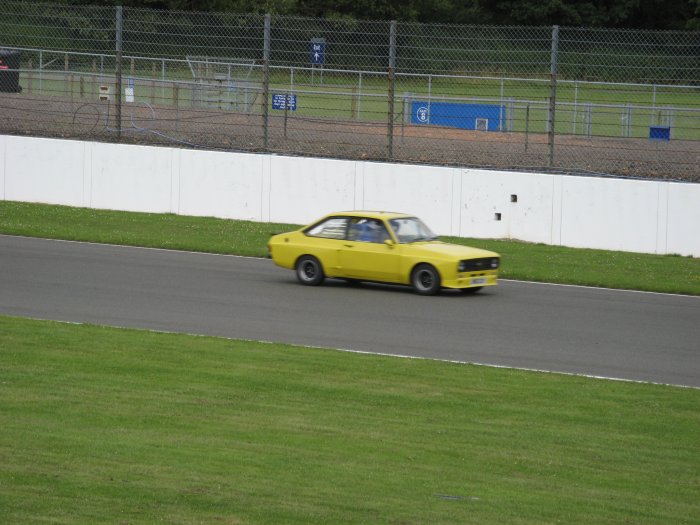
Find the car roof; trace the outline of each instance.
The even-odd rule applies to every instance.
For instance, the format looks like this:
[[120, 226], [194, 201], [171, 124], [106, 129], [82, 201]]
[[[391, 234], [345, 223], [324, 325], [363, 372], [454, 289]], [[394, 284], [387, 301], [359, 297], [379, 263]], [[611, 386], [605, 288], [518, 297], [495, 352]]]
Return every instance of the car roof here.
[[413, 215], [403, 213], [395, 212], [378, 211], [364, 210], [355, 210], [349, 211], [331, 213], [326, 216], [335, 216], [364, 217], [380, 219], [388, 219], [408, 217], [413, 217]]

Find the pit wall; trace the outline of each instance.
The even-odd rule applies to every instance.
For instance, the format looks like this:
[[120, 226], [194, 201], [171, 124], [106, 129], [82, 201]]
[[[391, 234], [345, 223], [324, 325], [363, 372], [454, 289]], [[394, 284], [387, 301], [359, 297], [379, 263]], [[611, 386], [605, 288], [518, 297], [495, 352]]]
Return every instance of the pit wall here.
[[304, 224], [332, 211], [360, 209], [403, 211], [422, 217], [437, 234], [479, 238], [516, 239], [545, 244], [650, 253], [700, 256], [700, 184], [527, 173], [241, 153], [219, 152], [0, 135], [0, 200], [36, 202], [82, 207]]

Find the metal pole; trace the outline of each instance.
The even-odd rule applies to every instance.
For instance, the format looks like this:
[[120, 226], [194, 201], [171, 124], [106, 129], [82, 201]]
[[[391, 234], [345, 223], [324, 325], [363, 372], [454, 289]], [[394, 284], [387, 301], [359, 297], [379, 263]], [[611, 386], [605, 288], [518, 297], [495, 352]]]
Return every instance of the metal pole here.
[[427, 124], [430, 125], [431, 121], [431, 113], [432, 91], [432, 76], [430, 73], [428, 76], [428, 107]]
[[559, 36], [559, 26], [555, 25], [552, 29], [551, 60], [550, 69], [550, 86], [549, 109], [549, 131], [548, 135], [549, 155], [549, 167], [553, 166], [554, 162], [555, 119], [556, 103], [557, 77], [557, 59]]
[[286, 97], [285, 101], [284, 112], [284, 138], [286, 141], [287, 137], [287, 133], [288, 115], [288, 110], [289, 104], [291, 97], [291, 93], [288, 93], [284, 96]]
[[587, 137], [590, 139], [592, 135], [592, 111], [593, 107], [591, 103], [588, 103], [587, 106]]
[[269, 73], [270, 51], [271, 16], [269, 13], [265, 15], [264, 22], [264, 45], [263, 68], [263, 135], [264, 149], [268, 150], [269, 138]]
[[499, 131], [504, 131], [504, 108], [503, 104], [504, 94], [504, 80], [505, 79], [501, 78], [500, 83], [500, 91], [499, 114]]
[[626, 128], [626, 137], [631, 137], [632, 129], [632, 108], [631, 104], [627, 103]]
[[388, 77], [389, 84], [388, 95], [388, 127], [387, 131], [388, 137], [388, 158], [392, 160], [393, 156], [394, 110], [395, 75], [396, 52], [396, 29], [397, 23], [394, 19], [390, 24], [389, 58]]
[[530, 105], [528, 102], [526, 106], [525, 128], [525, 151], [526, 153], [528, 149], [529, 135], [529, 131], [530, 109]]
[[575, 94], [574, 98], [573, 117], [573, 135], [576, 135], [576, 131], [577, 111], [578, 101], [579, 87], [579, 83], [577, 80], [575, 83]]
[[361, 119], [362, 107], [361, 100], [362, 102], [362, 72], [359, 73], [358, 84], [358, 96], [357, 113], [357, 117], [359, 121]]
[[121, 141], [122, 123], [122, 73], [121, 69], [122, 53], [122, 32], [123, 10], [122, 6], [117, 6], [116, 9], [116, 91], [115, 95], [116, 113], [117, 141]]

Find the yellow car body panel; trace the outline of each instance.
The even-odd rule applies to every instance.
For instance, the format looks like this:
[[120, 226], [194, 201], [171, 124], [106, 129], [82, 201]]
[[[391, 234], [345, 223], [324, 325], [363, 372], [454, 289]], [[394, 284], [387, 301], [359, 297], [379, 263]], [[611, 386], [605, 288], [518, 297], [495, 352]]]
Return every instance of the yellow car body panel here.
[[[275, 264], [283, 268], [295, 269], [300, 256], [311, 255], [319, 260], [325, 277], [403, 284], [411, 284], [412, 271], [420, 264], [430, 264], [438, 271], [442, 288], [477, 288], [496, 285], [500, 255], [494, 252], [476, 248], [442, 242], [436, 239], [402, 242], [393, 225], [392, 220], [415, 220], [413, 216], [406, 214], [362, 211], [331, 213], [308, 226], [295, 231], [272, 236], [268, 244], [268, 251]], [[344, 222], [348, 223], [371, 220], [384, 225], [386, 238], [381, 242], [364, 242], [351, 238], [349, 226], [344, 231], [338, 225]], [[495, 261], [495, 266], [471, 268], [460, 272], [459, 261]], [[333, 227], [319, 233], [338, 237], [332, 238], [317, 236], [314, 229], [331, 222]]]

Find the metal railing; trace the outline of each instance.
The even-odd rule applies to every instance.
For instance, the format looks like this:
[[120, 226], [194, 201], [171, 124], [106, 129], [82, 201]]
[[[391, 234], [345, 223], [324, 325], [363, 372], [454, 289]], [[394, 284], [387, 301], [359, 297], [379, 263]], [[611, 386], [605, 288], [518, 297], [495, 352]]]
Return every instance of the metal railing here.
[[497, 168], [545, 170], [700, 181], [700, 32], [632, 31], [554, 27], [459, 26], [313, 19], [309, 18], [57, 5], [8, 0], [0, 27], [0, 92], [0, 132], [210, 148]]

